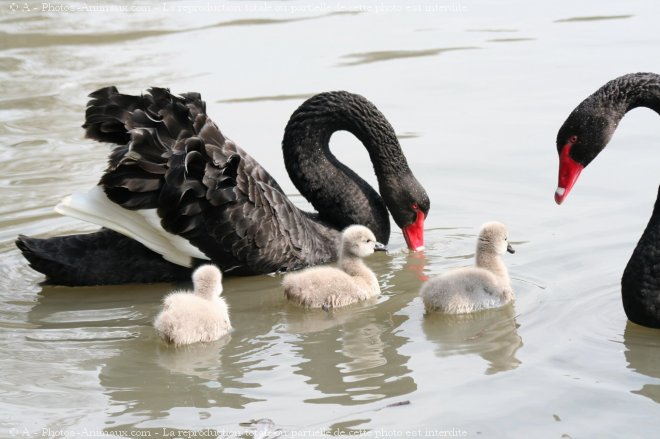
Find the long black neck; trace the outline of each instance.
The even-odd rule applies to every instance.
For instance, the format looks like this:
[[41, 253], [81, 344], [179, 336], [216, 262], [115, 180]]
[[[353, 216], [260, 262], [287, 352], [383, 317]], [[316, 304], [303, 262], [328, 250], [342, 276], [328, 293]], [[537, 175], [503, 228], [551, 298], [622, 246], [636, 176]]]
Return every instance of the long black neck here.
[[586, 166], [600, 153], [610, 140], [620, 121], [628, 111], [640, 107], [647, 107], [660, 114], [660, 75], [653, 73], [634, 73], [619, 77], [608, 82], [579, 104], [570, 115], [559, 131], [557, 141], [557, 146], [560, 150], [572, 135], [577, 135], [579, 144], [571, 152], [571, 157], [579, 163]]
[[611, 112], [613, 117], [619, 120], [629, 111], [638, 107], [646, 107], [651, 109], [660, 114], [660, 75], [653, 73], [632, 73], [617, 78], [608, 82], [583, 102], [585, 106], [592, 106]]
[[320, 219], [340, 229], [352, 224], [361, 224], [370, 228], [381, 243], [388, 243], [390, 227], [385, 202], [371, 186], [332, 154], [329, 147], [330, 136], [336, 131], [345, 130], [350, 132], [361, 141], [369, 153], [381, 190], [399, 175], [411, 173], [401, 150], [393, 128], [378, 109], [370, 102], [361, 96], [341, 91], [318, 94], [302, 104], [291, 117], [286, 127], [283, 142], [283, 150], [286, 167], [292, 181], [301, 194], [310, 201], [319, 214]]
[[[635, 249], [624, 271], [622, 278], [622, 302], [627, 316], [631, 321], [644, 326], [660, 328], [660, 188], [658, 194], [650, 220]], [[611, 103], [619, 102], [618, 112], [621, 118], [627, 112], [638, 107], [648, 107], [660, 115], [660, 75], [652, 73], [636, 73], [623, 76], [612, 81], [604, 86], [602, 95]]]

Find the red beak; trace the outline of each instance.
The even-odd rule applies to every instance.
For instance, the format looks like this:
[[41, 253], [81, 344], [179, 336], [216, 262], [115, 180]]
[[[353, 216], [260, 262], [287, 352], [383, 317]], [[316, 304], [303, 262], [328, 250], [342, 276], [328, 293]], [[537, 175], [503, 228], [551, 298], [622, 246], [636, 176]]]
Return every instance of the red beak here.
[[555, 200], [557, 204], [561, 204], [567, 196], [577, 180], [584, 166], [572, 159], [569, 155], [572, 143], [568, 143], [562, 148], [559, 159], [560, 162], [559, 167], [558, 186], [555, 193]]
[[403, 227], [402, 231], [406, 242], [410, 250], [415, 251], [420, 251], [424, 249], [424, 225], [425, 215], [421, 210], [417, 209], [417, 217], [414, 223]]

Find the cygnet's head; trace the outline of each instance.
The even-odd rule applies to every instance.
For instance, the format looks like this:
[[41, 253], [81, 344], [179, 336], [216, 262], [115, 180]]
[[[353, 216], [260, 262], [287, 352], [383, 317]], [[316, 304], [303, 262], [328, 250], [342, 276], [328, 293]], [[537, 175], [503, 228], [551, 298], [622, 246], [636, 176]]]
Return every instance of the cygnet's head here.
[[195, 293], [200, 296], [209, 299], [220, 296], [222, 292], [222, 275], [219, 269], [215, 265], [207, 264], [199, 267], [194, 271], [192, 277]]
[[362, 258], [370, 255], [374, 253], [375, 249], [380, 249], [384, 247], [383, 245], [377, 242], [374, 234], [367, 227], [360, 225], [353, 225], [345, 228], [342, 234], [341, 246], [342, 254]]
[[488, 222], [482, 225], [479, 235], [477, 247], [477, 251], [487, 251], [494, 252], [498, 254], [503, 254], [508, 251], [510, 253], [516, 253], [508, 241], [508, 231], [506, 226], [502, 223], [493, 221], [495, 222]]

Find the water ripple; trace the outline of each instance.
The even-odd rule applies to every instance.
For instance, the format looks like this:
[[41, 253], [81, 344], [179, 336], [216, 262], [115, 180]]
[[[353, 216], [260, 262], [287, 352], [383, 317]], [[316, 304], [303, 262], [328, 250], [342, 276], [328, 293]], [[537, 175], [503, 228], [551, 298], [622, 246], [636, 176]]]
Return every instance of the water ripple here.
[[339, 64], [339, 66], [353, 66], [358, 65], [409, 58], [436, 56], [447, 52], [480, 49], [480, 47], [468, 46], [461, 46], [459, 47], [450, 47], [429, 49], [417, 50], [394, 50], [353, 53], [342, 56], [342, 58], [350, 60]]
[[589, 16], [579, 16], [561, 19], [556, 20], [553, 22], [557, 23], [580, 22], [602, 21], [609, 20], [615, 20], [626, 19], [634, 17], [634, 15], [611, 15]]

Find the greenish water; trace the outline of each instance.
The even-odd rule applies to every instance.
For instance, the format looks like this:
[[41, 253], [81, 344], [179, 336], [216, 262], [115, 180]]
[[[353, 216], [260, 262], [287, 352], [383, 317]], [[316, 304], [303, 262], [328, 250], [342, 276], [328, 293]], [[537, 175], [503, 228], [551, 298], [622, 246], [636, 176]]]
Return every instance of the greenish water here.
[[[639, 108], [625, 117], [607, 150], [586, 170], [566, 203], [559, 208], [553, 201], [557, 168], [555, 132], [575, 105], [609, 79], [633, 71], [660, 71], [657, 5], [646, 2], [500, 2], [439, 0], [405, 2], [131, 2], [124, 11], [103, 2], [74, 3], [0, 2], [0, 324], [0, 436], [265, 437], [357, 436], [366, 437], [514, 437], [557, 438], [604, 437], [651, 438], [660, 428], [660, 332], [628, 323], [622, 310], [619, 283], [625, 265], [650, 215], [658, 184], [660, 130], [656, 113]], [[112, 83], [126, 93], [139, 93], [150, 86], [167, 86], [175, 92], [201, 91], [208, 111], [224, 132], [261, 162], [290, 194], [296, 193], [285, 172], [280, 144], [287, 118], [308, 95], [341, 88], [367, 96], [380, 108], [396, 129], [411, 167], [433, 202], [426, 226], [426, 251], [409, 255], [400, 232], [394, 230], [387, 254], [376, 254], [367, 261], [377, 274], [384, 294], [377, 300], [328, 314], [301, 310], [284, 302], [278, 276], [226, 279], [225, 292], [236, 332], [219, 342], [176, 349], [160, 344], [151, 325], [163, 296], [177, 286], [165, 284], [91, 288], [41, 287], [41, 276], [29, 268], [12, 243], [18, 234], [47, 236], [84, 231], [95, 228], [52, 212], [62, 197], [95, 184], [105, 166], [108, 147], [81, 138], [87, 93]], [[478, 227], [488, 219], [506, 222], [517, 253], [505, 256], [517, 301], [505, 308], [463, 317], [425, 316], [417, 293], [425, 277], [471, 263]], [[332, 150], [358, 173], [375, 182], [366, 152], [352, 136], [340, 132], [332, 137]]]

